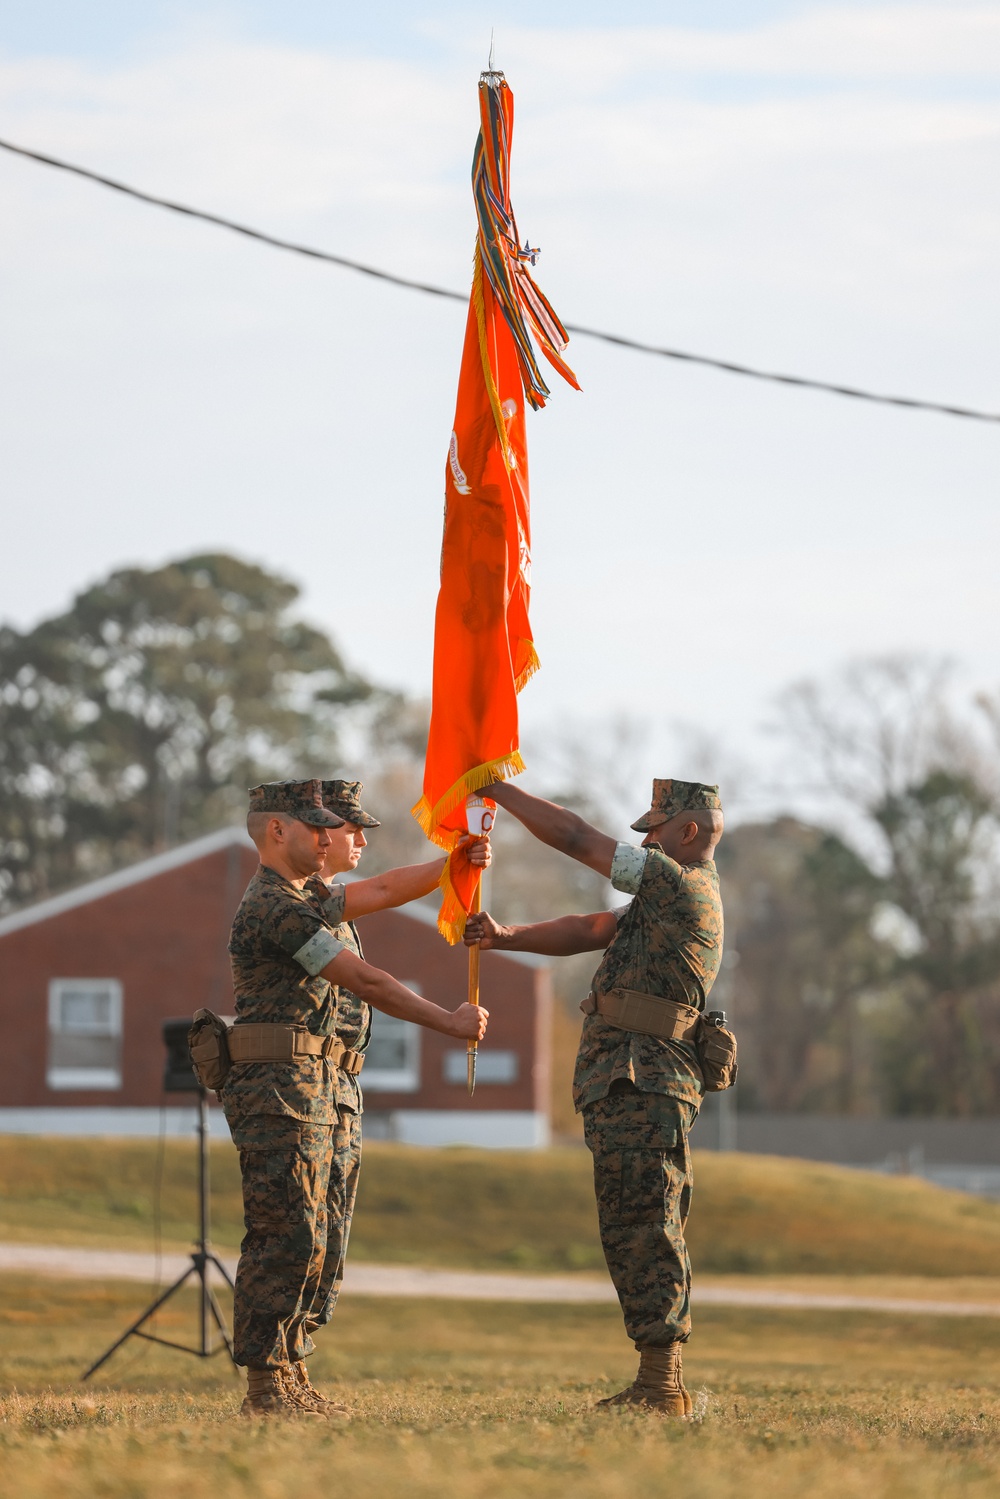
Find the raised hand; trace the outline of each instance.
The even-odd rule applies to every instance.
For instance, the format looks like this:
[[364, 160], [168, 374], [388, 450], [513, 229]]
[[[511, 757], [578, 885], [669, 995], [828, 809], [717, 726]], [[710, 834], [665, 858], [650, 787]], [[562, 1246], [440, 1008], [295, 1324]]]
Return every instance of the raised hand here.
[[501, 946], [506, 929], [495, 922], [488, 912], [482, 911], [468, 916], [464, 935], [465, 945], [472, 946], [477, 944], [484, 950]]
[[480, 869], [485, 869], [489, 867], [492, 861], [492, 851], [489, 836], [477, 837], [466, 833], [461, 835], [456, 846], [472, 865]]

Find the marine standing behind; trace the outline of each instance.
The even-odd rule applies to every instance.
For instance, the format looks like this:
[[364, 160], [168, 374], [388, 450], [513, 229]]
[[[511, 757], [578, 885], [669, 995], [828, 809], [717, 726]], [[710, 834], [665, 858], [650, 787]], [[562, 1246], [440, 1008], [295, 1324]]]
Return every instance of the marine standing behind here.
[[[421, 864], [393, 869], [368, 879], [347, 883], [336, 877], [356, 870], [367, 844], [366, 833], [382, 824], [361, 806], [362, 782], [339, 779], [322, 780], [323, 805], [342, 820], [342, 826], [331, 830], [321, 872], [309, 880], [306, 887], [318, 904], [318, 909], [346, 950], [365, 957], [354, 919], [381, 910], [394, 908], [431, 893], [438, 885], [447, 859], [443, 857]], [[339, 1296], [361, 1165], [363, 1100], [359, 1074], [339, 1068], [334, 1074], [339, 1120], [333, 1131], [331, 1150], [331, 1183], [328, 1201], [326, 1252], [323, 1281], [304, 1330], [310, 1335], [330, 1321]], [[335, 1022], [338, 1040], [360, 1056], [366, 1051], [371, 1035], [371, 1007], [343, 984], [334, 986]], [[491, 853], [488, 840], [476, 840], [466, 849], [472, 862], [482, 869], [489, 866]], [[315, 1396], [309, 1382], [304, 1359], [291, 1365], [293, 1376]]]
[[618, 909], [522, 926], [502, 927], [486, 912], [469, 918], [464, 940], [490, 948], [558, 955], [605, 949], [587, 1000], [573, 1086], [575, 1107], [583, 1114], [586, 1143], [592, 1152], [600, 1230], [605, 1256], [640, 1363], [634, 1384], [600, 1405], [644, 1405], [678, 1416], [691, 1414], [691, 1400], [683, 1384], [681, 1349], [690, 1334], [690, 1263], [683, 1235], [693, 1189], [688, 1134], [699, 1108], [704, 1082], [694, 1039], [722, 956], [723, 917], [713, 853], [724, 828], [717, 787], [672, 780], [655, 780], [651, 808], [631, 826], [646, 834], [641, 847], [617, 842], [568, 811], [503, 782], [485, 790], [541, 840], [607, 877], [632, 902]]

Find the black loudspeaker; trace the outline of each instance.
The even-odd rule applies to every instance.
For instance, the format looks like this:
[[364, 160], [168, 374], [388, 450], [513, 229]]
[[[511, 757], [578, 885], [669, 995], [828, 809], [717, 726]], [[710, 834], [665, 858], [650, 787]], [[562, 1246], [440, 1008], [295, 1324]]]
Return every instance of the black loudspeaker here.
[[162, 1031], [166, 1052], [166, 1060], [163, 1081], [164, 1092], [200, 1092], [200, 1087], [192, 1067], [187, 1037], [192, 1022], [191, 1018], [173, 1018], [163, 1021]]

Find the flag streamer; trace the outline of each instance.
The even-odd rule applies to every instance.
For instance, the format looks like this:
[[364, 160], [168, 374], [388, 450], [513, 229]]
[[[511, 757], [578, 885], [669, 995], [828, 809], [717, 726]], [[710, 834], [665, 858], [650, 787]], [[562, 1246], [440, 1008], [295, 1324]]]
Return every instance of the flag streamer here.
[[478, 226], [472, 284], [454, 422], [445, 470], [446, 506], [435, 630], [432, 710], [422, 798], [412, 811], [428, 837], [451, 853], [441, 881], [443, 898], [438, 927], [450, 942], [460, 941], [479, 877], [455, 845], [466, 828], [464, 806], [467, 796], [525, 769], [519, 750], [517, 695], [539, 665], [530, 629], [530, 529], [525, 404], [539, 410], [550, 396], [533, 345], [576, 390], [578, 381], [561, 357], [568, 341], [565, 329], [528, 271], [539, 252], [520, 240], [508, 192], [514, 98], [502, 74], [491, 70], [480, 76], [480, 130], [473, 158], [472, 179]]
[[472, 180], [479, 227], [477, 251], [496, 302], [514, 341], [524, 394], [534, 409], [541, 408], [550, 394], [537, 366], [526, 317], [546, 358], [574, 388], [579, 389], [575, 376], [560, 356], [569, 342], [567, 332], [526, 268], [528, 263], [535, 265], [539, 251], [526, 244], [522, 247], [509, 196], [510, 151], [513, 128], [513, 96], [500, 72], [483, 73], [480, 82], [481, 129], [474, 154]]

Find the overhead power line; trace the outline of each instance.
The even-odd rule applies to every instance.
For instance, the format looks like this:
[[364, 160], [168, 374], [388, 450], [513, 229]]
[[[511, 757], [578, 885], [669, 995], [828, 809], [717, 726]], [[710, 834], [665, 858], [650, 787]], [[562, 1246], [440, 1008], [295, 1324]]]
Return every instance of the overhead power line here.
[[[278, 237], [212, 213], [154, 195], [88, 169], [0, 138], [0, 148], [49, 166], [80, 176], [133, 198], [217, 226], [283, 250], [343, 267], [385, 282], [430, 295], [467, 303], [468, 294], [386, 271], [353, 259]], [[567, 322], [566, 331], [623, 348], [782, 385], [812, 389], [867, 402], [926, 411], [1000, 424], [1000, 414], [956, 405], [901, 396], [888, 395], [816, 379], [767, 371], [743, 364], [650, 343]]]

